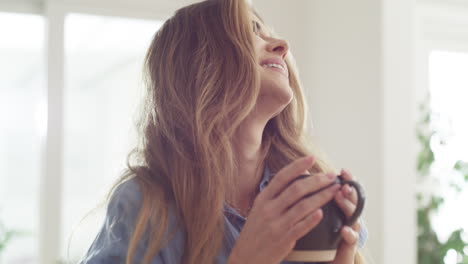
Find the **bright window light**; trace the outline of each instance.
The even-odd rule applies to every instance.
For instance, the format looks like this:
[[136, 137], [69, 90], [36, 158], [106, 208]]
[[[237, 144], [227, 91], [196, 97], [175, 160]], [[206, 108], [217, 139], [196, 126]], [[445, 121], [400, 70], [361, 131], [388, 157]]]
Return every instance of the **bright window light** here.
[[38, 251], [39, 183], [41, 168], [41, 147], [46, 128], [46, 116], [44, 43], [45, 25], [43, 17], [34, 15], [7, 13], [0, 13], [0, 222], [4, 224], [7, 229], [19, 231], [23, 234], [13, 238], [2, 251], [0, 258], [0, 263], [38, 263]]
[[[468, 93], [468, 53], [439, 50], [435, 50], [430, 54], [429, 67], [431, 102], [431, 107], [435, 114], [435, 118], [431, 124], [445, 140], [447, 144], [440, 146], [435, 143], [435, 157], [436, 161], [432, 173], [439, 178], [442, 184], [440, 191], [444, 197], [445, 201], [438, 214], [434, 218], [435, 229], [442, 241], [446, 241], [450, 233], [456, 229], [461, 228], [468, 230], [468, 212], [466, 204], [468, 200], [468, 186], [464, 182], [461, 176], [455, 174], [447, 173], [459, 159], [468, 162]], [[454, 183], [464, 190], [458, 195], [449, 187], [450, 183]], [[450, 255], [446, 257], [450, 260]]]
[[[104, 220], [105, 207], [99, 207], [113, 183], [117, 180], [125, 167], [127, 154], [135, 143], [136, 136], [134, 125], [142, 91], [142, 78], [143, 60], [153, 36], [162, 24], [160, 21], [152, 21], [78, 14], [69, 14], [65, 21], [65, 63], [64, 156], [62, 228], [62, 243], [61, 255], [64, 263], [76, 263], [89, 247], [93, 241]], [[83, 217], [98, 206], [98, 208], [87, 217]]]

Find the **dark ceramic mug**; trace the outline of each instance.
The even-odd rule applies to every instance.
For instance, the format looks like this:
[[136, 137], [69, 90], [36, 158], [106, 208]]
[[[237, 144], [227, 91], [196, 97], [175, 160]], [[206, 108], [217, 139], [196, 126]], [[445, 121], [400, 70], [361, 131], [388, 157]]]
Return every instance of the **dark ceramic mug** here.
[[[341, 240], [340, 231], [344, 225], [350, 226], [354, 224], [361, 214], [364, 207], [365, 199], [365, 194], [363, 189], [360, 184], [355, 181], [350, 181], [344, 180], [340, 174], [333, 183], [326, 187], [305, 196], [303, 199], [311, 196], [334, 184], [338, 183], [342, 186], [349, 185], [355, 189], [358, 197], [358, 200], [354, 214], [348, 219], [333, 199], [322, 207], [323, 215], [321, 222], [302, 238], [297, 241], [295, 247], [285, 259], [286, 261], [309, 262], [326, 262], [333, 261], [336, 255], [337, 249]], [[293, 181], [307, 177], [311, 175], [300, 175]]]

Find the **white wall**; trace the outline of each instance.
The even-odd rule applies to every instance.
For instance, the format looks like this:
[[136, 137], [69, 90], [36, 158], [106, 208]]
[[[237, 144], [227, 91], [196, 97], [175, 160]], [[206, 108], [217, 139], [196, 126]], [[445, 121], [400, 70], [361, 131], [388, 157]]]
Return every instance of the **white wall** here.
[[300, 74], [310, 102], [310, 113], [314, 124], [313, 132], [322, 148], [338, 168], [347, 168], [364, 184], [367, 194], [367, 202], [364, 215], [370, 235], [367, 245], [375, 263], [416, 263], [416, 237], [414, 191], [414, 145], [413, 126], [414, 102], [411, 77], [412, 17], [412, 1], [402, 0], [358, 0], [354, 1], [320, 0], [309, 1], [305, 0], [288, 1], [288, 7], [282, 0], [254, 0], [254, 6], [279, 35], [289, 40], [299, 66]]
[[[411, 60], [412, 0], [361, 0], [349, 1], [327, 0], [296, 0], [292, 1], [276, 0], [253, 0], [254, 5], [267, 22], [272, 25], [278, 33], [290, 41], [310, 103], [310, 111], [314, 126], [313, 132], [322, 147], [338, 168], [348, 168], [365, 186], [368, 199], [364, 215], [370, 234], [367, 244], [376, 263], [415, 263], [416, 251], [415, 239], [416, 235], [413, 185], [414, 181], [413, 113], [414, 99], [412, 95]], [[143, 0], [134, 1], [88, 0], [50, 0], [47, 6], [42, 1], [1, 0], [0, 9], [17, 10], [25, 12], [43, 12], [45, 6], [51, 11], [70, 9], [76, 12], [84, 12], [142, 17], [156, 17], [167, 16], [183, 4], [197, 1], [181, 0], [176, 1], [164, 0], [157, 1]]]

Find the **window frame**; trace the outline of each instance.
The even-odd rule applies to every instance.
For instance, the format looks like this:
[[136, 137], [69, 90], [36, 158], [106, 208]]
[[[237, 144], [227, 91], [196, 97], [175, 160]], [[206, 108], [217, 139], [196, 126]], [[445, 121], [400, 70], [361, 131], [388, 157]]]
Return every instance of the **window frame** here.
[[429, 91], [429, 57], [432, 50], [443, 50], [468, 53], [468, 3], [452, 0], [424, 0], [417, 2], [415, 18], [415, 59], [415, 76], [416, 98], [418, 103], [423, 102]]
[[443, 50], [453, 52], [459, 52], [468, 53], [468, 2], [452, 0], [424, 0], [417, 3], [415, 18], [415, 44], [414, 48], [415, 68], [415, 86], [417, 103], [418, 105], [426, 100], [427, 96], [430, 92], [430, 74], [429, 69], [431, 52], [435, 50]]
[[60, 261], [62, 222], [62, 217], [63, 169], [64, 117], [65, 102], [64, 97], [65, 75], [65, 19], [68, 14], [75, 13], [112, 17], [117, 17], [137, 19], [147, 19], [164, 21], [180, 7], [191, 2], [187, 0], [181, 0], [175, 1], [167, 0], [145, 1], [145, 0], [122, 2], [118, 2], [107, 0], [100, 1], [82, 0], [5, 0], [0, 2], [0, 12], [39, 15], [46, 19], [45, 30], [45, 43], [44, 47], [46, 82], [45, 92], [47, 100], [47, 131], [41, 143], [41, 168], [39, 186], [39, 216], [37, 220], [39, 229], [38, 237], [39, 259], [39, 264], [56, 263]]

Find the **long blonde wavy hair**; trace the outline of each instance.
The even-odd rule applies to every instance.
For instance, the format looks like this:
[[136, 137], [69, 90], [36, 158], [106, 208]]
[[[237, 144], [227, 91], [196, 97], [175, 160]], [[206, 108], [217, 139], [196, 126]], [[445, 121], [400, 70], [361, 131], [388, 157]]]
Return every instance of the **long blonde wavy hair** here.
[[[167, 237], [169, 210], [170, 205], [174, 206], [179, 227], [185, 228], [185, 242], [182, 259], [183, 264], [213, 263], [223, 246], [224, 228], [223, 207], [225, 201], [232, 199], [238, 167], [232, 139], [237, 128], [255, 107], [260, 88], [257, 58], [253, 47], [252, 8], [244, 0], [208, 0], [179, 9], [156, 33], [145, 58], [146, 96], [139, 126], [141, 143], [129, 155], [127, 171], [114, 186], [113, 190], [128, 179], [136, 179], [141, 191], [142, 202], [129, 244], [126, 263], [132, 264], [139, 241], [148, 235], [148, 243], [142, 262], [148, 264], [169, 241], [175, 230]], [[290, 71], [289, 81], [295, 98], [282, 112], [267, 123], [262, 138], [262, 160], [274, 173], [297, 158], [307, 155], [320, 156], [306, 132], [306, 106], [301, 86], [291, 54], [285, 59]], [[311, 171], [316, 172], [332, 171], [331, 167], [319, 157]]]

